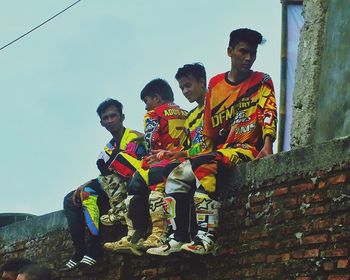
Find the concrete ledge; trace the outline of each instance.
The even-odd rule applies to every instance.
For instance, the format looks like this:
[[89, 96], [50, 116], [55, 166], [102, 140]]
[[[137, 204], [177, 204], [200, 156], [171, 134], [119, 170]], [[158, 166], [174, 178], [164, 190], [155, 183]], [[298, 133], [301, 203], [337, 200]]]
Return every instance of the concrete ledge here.
[[44, 235], [50, 232], [61, 229], [68, 229], [67, 221], [64, 215], [63, 210], [62, 210], [31, 218], [30, 220], [17, 222], [0, 228], [0, 241], [6, 244], [13, 243], [24, 240], [28, 240], [38, 236]]
[[[277, 183], [283, 182], [291, 178], [296, 178], [302, 174], [314, 174], [317, 172], [331, 170], [338, 165], [350, 163], [350, 136], [339, 139], [328, 141], [318, 145], [298, 148], [288, 152], [283, 152], [238, 166], [232, 170], [226, 172], [224, 177], [225, 182], [221, 182], [222, 188], [218, 190], [226, 197], [231, 196], [244, 188], [249, 188], [244, 191], [256, 190], [267, 181], [273, 181]], [[36, 236], [43, 235], [59, 229], [67, 229], [67, 223], [63, 211], [58, 211], [41, 216], [35, 217], [27, 221], [22, 221], [0, 228], [0, 240], [6, 243], [13, 243], [18, 241], [31, 239]]]
[[227, 187], [224, 192], [229, 191], [238, 187], [255, 185], [254, 189], [260, 187], [256, 184], [262, 185], [266, 181], [270, 181], [272, 180], [277, 183], [283, 182], [289, 178], [304, 174], [313, 174], [317, 172], [330, 170], [342, 164], [350, 164], [350, 136], [345, 137], [329, 141], [316, 145], [297, 148], [287, 152], [283, 152], [244, 164], [238, 166], [232, 171], [227, 173], [225, 177], [229, 176], [229, 184], [226, 183]]

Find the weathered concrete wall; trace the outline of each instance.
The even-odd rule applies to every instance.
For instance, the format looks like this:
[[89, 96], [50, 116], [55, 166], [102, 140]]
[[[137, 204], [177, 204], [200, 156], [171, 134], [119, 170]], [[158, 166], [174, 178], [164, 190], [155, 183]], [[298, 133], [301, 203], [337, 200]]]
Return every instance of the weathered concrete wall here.
[[[350, 279], [349, 255], [350, 230], [350, 136], [314, 146], [303, 147], [244, 164], [225, 174], [226, 184], [221, 187], [223, 206], [220, 212], [219, 242], [221, 246], [219, 256], [190, 256], [182, 253], [164, 258], [148, 256], [140, 257], [107, 253], [96, 269], [83, 271], [78, 270], [63, 274], [56, 273], [56, 279], [97, 279], [101, 280], [122, 279], [155, 279], [172, 280], [189, 279], [193, 280], [238, 279], [254, 279], [341, 280]], [[60, 267], [73, 251], [62, 212], [56, 212], [41, 217], [0, 228], [0, 263], [11, 257], [24, 256], [35, 260], [55, 270]], [[111, 239], [111, 231], [104, 235], [104, 239]]]
[[322, 55], [324, 50], [325, 40], [326, 19], [328, 3], [328, 0], [304, 0], [303, 5], [304, 5], [303, 16], [305, 21], [301, 31], [298, 53], [298, 57], [295, 82], [295, 86], [293, 94], [293, 117], [291, 131], [291, 148], [308, 145], [313, 144], [314, 140], [316, 122], [317, 104], [319, 97], [320, 75], [321, 71]]
[[348, 46], [350, 42], [350, 2], [342, 0], [304, 0], [304, 7], [303, 14], [305, 22], [301, 31], [295, 85], [293, 96], [293, 118], [291, 132], [291, 148], [325, 141], [350, 134], [350, 67], [348, 62], [350, 58], [350, 50]]
[[322, 58], [322, 62], [319, 93], [319, 97], [317, 105], [316, 128], [314, 138], [316, 143], [320, 143], [326, 140], [332, 139], [343, 136], [350, 135], [350, 52], [349, 48], [350, 42], [350, 2], [341, 0], [329, 1], [326, 33], [325, 36], [325, 46]]

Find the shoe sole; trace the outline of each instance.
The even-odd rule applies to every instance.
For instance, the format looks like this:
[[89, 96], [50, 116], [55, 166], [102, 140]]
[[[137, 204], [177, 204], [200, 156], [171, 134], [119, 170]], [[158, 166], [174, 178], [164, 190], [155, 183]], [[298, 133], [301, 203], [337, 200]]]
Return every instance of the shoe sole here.
[[146, 251], [147, 254], [157, 256], [168, 256], [172, 254], [180, 253], [183, 251], [179, 250], [181, 251], [169, 251], [160, 253], [156, 252], [150, 252]]
[[126, 247], [124, 248], [108, 249], [106, 250], [112, 251], [118, 253], [126, 253], [128, 254], [132, 253], [134, 255], [138, 256], [142, 256], [144, 253], [143, 252], [136, 249], [134, 248]]
[[189, 253], [191, 254], [204, 256], [207, 255], [217, 256], [218, 254], [217, 250], [206, 252], [208, 253], [204, 253], [197, 251], [189, 250], [191, 249], [182, 248], [182, 252]]

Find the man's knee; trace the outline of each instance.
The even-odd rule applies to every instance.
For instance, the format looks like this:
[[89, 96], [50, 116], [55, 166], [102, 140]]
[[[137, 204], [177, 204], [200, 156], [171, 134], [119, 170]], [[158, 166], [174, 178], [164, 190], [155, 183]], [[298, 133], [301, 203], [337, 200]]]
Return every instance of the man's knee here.
[[63, 201], [63, 208], [66, 209], [71, 208], [73, 205], [73, 201], [72, 199], [74, 191], [69, 192], [64, 198]]
[[127, 191], [129, 195], [147, 195], [149, 194], [149, 190], [147, 184], [139, 173], [140, 172], [135, 172], [132, 178], [127, 187]]
[[175, 167], [169, 174], [166, 181], [165, 189], [165, 193], [169, 194], [176, 193], [190, 193], [195, 187], [195, 178], [191, 165], [190, 161], [186, 160], [180, 164]]
[[198, 156], [191, 158], [192, 169], [195, 171], [197, 169], [201, 166], [206, 164], [210, 164], [216, 162], [218, 159], [219, 161], [220, 154], [216, 152], [209, 152], [211, 153], [202, 154]]

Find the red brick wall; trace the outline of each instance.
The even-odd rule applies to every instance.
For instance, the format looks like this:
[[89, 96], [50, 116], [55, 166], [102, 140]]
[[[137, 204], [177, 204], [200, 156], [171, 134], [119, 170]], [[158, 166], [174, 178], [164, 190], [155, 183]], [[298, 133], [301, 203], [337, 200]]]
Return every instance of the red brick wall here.
[[[350, 279], [349, 253], [350, 233], [350, 137], [334, 144], [331, 150], [325, 153], [329, 144], [315, 148], [307, 148], [277, 155], [261, 160], [242, 165], [225, 175], [220, 185], [220, 193], [223, 204], [220, 213], [219, 241], [221, 248], [218, 256], [192, 256], [182, 253], [164, 258], [151, 256], [135, 257], [137, 256], [115, 254], [107, 252], [97, 267], [89, 271], [77, 271], [60, 274], [56, 271], [72, 253], [72, 245], [66, 229], [58, 229], [30, 238], [17, 238], [14, 243], [4, 237], [4, 229], [0, 229], [0, 264], [10, 257], [21, 256], [28, 257], [53, 269], [57, 279], [98, 279], [102, 280], [131, 279], [152, 279], [173, 280], [188, 279], [192, 280], [253, 279], [340, 280]], [[104, 232], [103, 239], [109, 240], [118, 236], [114, 231]], [[17, 223], [22, 228], [34, 223], [29, 220], [24, 223]], [[21, 229], [13, 227], [13, 232]]]
[[296, 180], [292, 180], [277, 184], [271, 181], [256, 189], [252, 186], [244, 192], [241, 188], [236, 198], [225, 201], [223, 209], [220, 230], [222, 249], [221, 253], [225, 260], [219, 266], [224, 267], [226, 279], [287, 279], [350, 279], [349, 265], [350, 223], [350, 172], [348, 167], [326, 172], [320, 172], [301, 176]]

